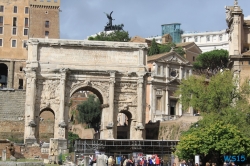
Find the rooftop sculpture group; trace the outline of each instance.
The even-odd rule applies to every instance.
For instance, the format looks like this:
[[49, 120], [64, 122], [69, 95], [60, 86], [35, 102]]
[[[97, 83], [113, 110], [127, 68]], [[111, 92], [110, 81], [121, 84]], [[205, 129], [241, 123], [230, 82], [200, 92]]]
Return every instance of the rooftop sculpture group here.
[[122, 24], [116, 25], [112, 25], [112, 21], [116, 19], [113, 19], [111, 15], [112, 15], [113, 11], [109, 14], [104, 12], [109, 20], [109, 21], [106, 26], [105, 25], [104, 31], [108, 31], [119, 30], [123, 30], [124, 25]]

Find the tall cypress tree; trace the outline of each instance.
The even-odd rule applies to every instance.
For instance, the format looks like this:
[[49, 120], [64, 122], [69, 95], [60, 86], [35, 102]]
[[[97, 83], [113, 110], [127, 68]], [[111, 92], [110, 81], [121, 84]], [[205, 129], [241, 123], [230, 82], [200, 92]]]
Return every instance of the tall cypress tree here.
[[154, 38], [152, 41], [152, 43], [148, 53], [148, 56], [153, 56], [151, 55], [159, 54], [159, 48]]

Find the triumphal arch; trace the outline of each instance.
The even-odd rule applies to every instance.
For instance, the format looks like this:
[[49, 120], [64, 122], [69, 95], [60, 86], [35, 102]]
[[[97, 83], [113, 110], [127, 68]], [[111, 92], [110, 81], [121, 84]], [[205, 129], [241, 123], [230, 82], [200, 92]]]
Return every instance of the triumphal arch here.
[[117, 117], [118, 113], [124, 113], [129, 117], [130, 125], [130, 139], [145, 139], [145, 111], [145, 100], [146, 96], [145, 92], [147, 76], [146, 61], [147, 45], [142, 43], [116, 42], [92, 41], [84, 40], [80, 41], [72, 40], [44, 39], [30, 39], [28, 43], [28, 56], [27, 65], [25, 70], [27, 81], [25, 112], [25, 135], [24, 133], [25, 142], [31, 144], [37, 141], [39, 133], [39, 124], [40, 120], [39, 116], [44, 109], [51, 110], [55, 116], [54, 134], [54, 138], [59, 139], [66, 140], [67, 136], [67, 131], [70, 102], [70, 98], [78, 89], [91, 91], [97, 95], [101, 102], [102, 106], [102, 111], [100, 131], [100, 139], [117, 139]]

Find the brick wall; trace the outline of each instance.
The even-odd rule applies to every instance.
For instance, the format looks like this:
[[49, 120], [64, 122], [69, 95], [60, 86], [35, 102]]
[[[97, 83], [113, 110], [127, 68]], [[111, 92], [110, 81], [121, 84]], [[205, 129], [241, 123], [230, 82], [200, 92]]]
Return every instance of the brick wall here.
[[0, 127], [0, 138], [3, 139], [19, 140], [19, 141], [23, 140], [24, 132], [24, 121], [25, 101], [25, 94], [26, 92], [22, 90], [17, 90], [15, 91], [0, 91], [0, 126], [4, 126], [5, 127]]

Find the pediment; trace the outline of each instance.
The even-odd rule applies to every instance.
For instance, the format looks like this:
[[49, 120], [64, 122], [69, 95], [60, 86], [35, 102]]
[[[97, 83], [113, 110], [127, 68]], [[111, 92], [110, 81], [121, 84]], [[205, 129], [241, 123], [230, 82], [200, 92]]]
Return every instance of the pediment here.
[[184, 64], [188, 64], [189, 62], [189, 61], [185, 59], [185, 58], [174, 52], [172, 53], [167, 55], [158, 59], [159, 60], [155, 60], [158, 62], [173, 63]]

